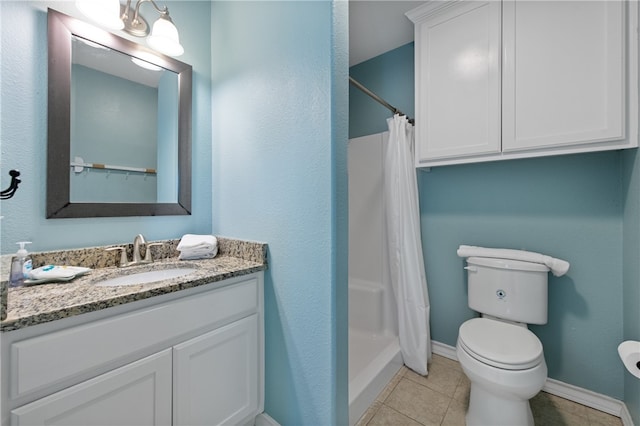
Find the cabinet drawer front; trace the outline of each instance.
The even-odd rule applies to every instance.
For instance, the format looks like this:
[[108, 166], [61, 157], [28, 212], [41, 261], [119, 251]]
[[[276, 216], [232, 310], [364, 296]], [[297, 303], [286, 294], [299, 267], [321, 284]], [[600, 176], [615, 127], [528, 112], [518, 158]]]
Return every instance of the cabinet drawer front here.
[[162, 352], [148, 357], [29, 404], [12, 411], [12, 425], [17, 426], [23, 425], [80, 426], [102, 425], [117, 426], [148, 425], [171, 425], [172, 398], [171, 389], [171, 371], [172, 367], [171, 350], [167, 349]]
[[251, 314], [257, 311], [259, 300], [259, 279], [254, 275], [235, 284], [146, 308], [123, 315], [86, 324], [14, 343], [11, 348], [11, 396], [14, 398], [56, 383], [89, 373], [99, 367], [116, 363], [128, 356], [139, 354], [164, 342], [169, 346], [182, 336], [195, 330], [214, 327]]

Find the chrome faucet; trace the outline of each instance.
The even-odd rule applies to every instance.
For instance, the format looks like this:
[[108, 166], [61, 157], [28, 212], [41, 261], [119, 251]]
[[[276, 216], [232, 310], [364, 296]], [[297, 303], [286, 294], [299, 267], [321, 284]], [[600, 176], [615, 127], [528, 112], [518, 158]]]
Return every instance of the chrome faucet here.
[[[120, 250], [120, 259], [119, 266], [122, 267], [132, 266], [144, 264], [153, 263], [153, 261], [150, 250], [151, 246], [158, 246], [163, 244], [161, 243], [151, 243], [147, 244], [143, 234], [139, 234], [134, 238], [133, 245], [132, 261], [128, 262], [126, 251], [126, 247], [113, 247], [105, 249], [107, 251], [111, 251]], [[144, 259], [142, 257], [140, 253], [140, 245], [142, 244], [146, 245], [146, 251]]]
[[133, 244], [133, 251], [132, 260], [131, 264], [139, 264], [144, 262], [141, 255], [140, 254], [140, 244], [146, 244], [145, 238], [142, 234], [138, 234], [134, 239]]

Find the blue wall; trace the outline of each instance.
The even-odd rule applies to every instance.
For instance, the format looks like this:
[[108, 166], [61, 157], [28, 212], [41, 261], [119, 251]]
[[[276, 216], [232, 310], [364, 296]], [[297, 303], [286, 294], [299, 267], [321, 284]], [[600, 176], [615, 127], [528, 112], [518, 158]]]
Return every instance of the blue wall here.
[[[638, 386], [626, 377], [616, 349], [621, 340], [640, 337], [637, 302], [640, 285], [638, 267], [639, 175], [635, 149], [623, 153], [609, 152], [440, 167], [418, 172], [424, 253], [432, 311], [432, 339], [454, 346], [459, 325], [474, 314], [467, 306], [463, 261], [454, 254], [459, 244], [515, 248], [541, 252], [567, 260], [572, 264], [569, 273], [560, 279], [550, 275], [549, 294], [549, 320], [546, 326], [530, 326], [543, 342], [550, 377], [620, 399], [626, 398], [637, 422], [638, 411], [629, 400], [634, 397], [637, 405]], [[413, 45], [408, 45], [352, 67], [350, 74], [398, 108], [413, 113], [413, 80], [408, 91], [407, 80], [395, 78], [413, 71]], [[385, 130], [382, 117], [390, 115], [369, 98], [353, 95], [350, 102], [350, 138]], [[403, 99], [396, 98], [400, 92], [405, 94]]]
[[[623, 340], [640, 340], [640, 153], [636, 150], [629, 150], [622, 153], [623, 167], [623, 197], [625, 198], [623, 222], [623, 282], [624, 286], [623, 295], [624, 330], [623, 331]], [[640, 381], [629, 373], [625, 371], [624, 384], [624, 394], [627, 407], [633, 419], [634, 424], [640, 424]]]
[[455, 346], [459, 324], [474, 315], [467, 307], [466, 292], [466, 276], [463, 270], [463, 260], [456, 256], [456, 248], [461, 244], [522, 249], [543, 253], [567, 260], [572, 264], [569, 273], [561, 278], [549, 276], [549, 316], [547, 325], [530, 327], [542, 341], [549, 370], [549, 377], [618, 398], [623, 398], [623, 377], [616, 349], [622, 338], [622, 239], [619, 152], [509, 161], [437, 168], [419, 174], [423, 241], [426, 267], [432, 306], [432, 335], [434, 340]]
[[[350, 76], [370, 89], [380, 96], [393, 106], [414, 119], [414, 43], [413, 42], [351, 67], [349, 71]], [[388, 131], [386, 120], [391, 114], [390, 110], [378, 103], [351, 84], [349, 90], [349, 138], [353, 138]]]
[[347, 424], [347, 259], [346, 160], [347, 128], [347, 2], [312, 1], [290, 2], [213, 2], [212, 13], [213, 112], [213, 229], [214, 233], [269, 242], [269, 267], [265, 276], [266, 351], [266, 393], [265, 410], [281, 424], [294, 425]]
[[234, 237], [268, 241], [270, 267], [266, 274], [266, 411], [283, 424], [345, 424], [348, 418], [347, 329], [347, 196], [346, 153], [347, 140], [348, 8], [347, 2], [314, 1], [292, 2], [167, 2], [186, 51], [180, 59], [193, 65], [193, 216], [44, 220], [46, 165], [46, 26], [46, 6], [77, 16], [73, 2], [40, 2], [4, 1], [0, 2], [2, 99], [2, 184], [9, 168], [20, 168], [23, 181], [15, 198], [2, 202], [2, 252], [15, 252], [14, 240], [32, 240], [34, 251], [127, 242], [140, 231], [150, 239], [178, 237], [187, 232], [202, 233], [215, 232]]
[[[71, 158], [80, 157], [86, 162], [133, 167], [158, 169], [157, 163], [158, 129], [158, 90], [154, 88], [74, 63], [72, 67], [71, 100], [71, 115], [74, 119], [71, 128]], [[71, 172], [70, 197], [71, 202], [138, 202], [157, 203], [156, 176], [139, 173], [131, 173], [93, 169], [86, 169], [80, 173]], [[124, 125], [130, 121], [140, 125]]]
[[[0, 6], [1, 32], [0, 30], [2, 78], [1, 87], [2, 116], [0, 126], [1, 166], [0, 185], [4, 189], [8, 184], [8, 171], [13, 168], [20, 169], [22, 182], [15, 196], [1, 203], [3, 219], [1, 223], [1, 254], [15, 253], [15, 242], [23, 240], [34, 241], [29, 250], [36, 251], [128, 242], [138, 233], [143, 233], [149, 240], [179, 237], [186, 233], [211, 233], [211, 137], [211, 46], [209, 37], [211, 26], [211, 6], [210, 2], [190, 1], [163, 2], [171, 9], [171, 17], [178, 27], [185, 52], [179, 59], [193, 66], [193, 147], [192, 216], [143, 217], [86, 219], [45, 219], [47, 120], [47, 20], [46, 11], [49, 6], [64, 13], [79, 16], [72, 1], [1, 1]], [[145, 43], [142, 39], [126, 36], [136, 42]], [[122, 36], [126, 33], [116, 32]]]

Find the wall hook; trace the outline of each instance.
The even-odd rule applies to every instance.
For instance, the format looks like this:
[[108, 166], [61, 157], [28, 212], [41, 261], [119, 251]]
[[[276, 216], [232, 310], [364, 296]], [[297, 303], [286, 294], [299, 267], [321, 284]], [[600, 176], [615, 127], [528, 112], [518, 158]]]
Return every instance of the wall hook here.
[[4, 200], [5, 199], [9, 199], [13, 197], [18, 188], [18, 186], [22, 181], [17, 177], [20, 176], [20, 172], [16, 170], [10, 170], [9, 175], [11, 176], [11, 180], [10, 184], [8, 188], [0, 192], [0, 199]]

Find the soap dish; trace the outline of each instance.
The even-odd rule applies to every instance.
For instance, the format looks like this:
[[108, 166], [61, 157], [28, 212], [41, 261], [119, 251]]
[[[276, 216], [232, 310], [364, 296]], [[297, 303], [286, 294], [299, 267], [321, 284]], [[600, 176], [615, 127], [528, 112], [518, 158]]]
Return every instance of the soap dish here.
[[92, 268], [67, 266], [46, 265], [35, 269], [30, 272], [33, 278], [24, 280], [25, 285], [33, 285], [51, 282], [65, 282], [71, 280], [90, 271]]

